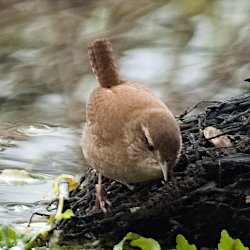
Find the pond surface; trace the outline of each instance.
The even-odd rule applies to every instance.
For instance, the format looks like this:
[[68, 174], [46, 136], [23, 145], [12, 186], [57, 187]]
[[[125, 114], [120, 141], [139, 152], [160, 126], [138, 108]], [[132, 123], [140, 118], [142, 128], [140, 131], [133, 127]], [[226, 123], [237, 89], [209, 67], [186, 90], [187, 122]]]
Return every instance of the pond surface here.
[[0, 224], [8, 223], [26, 222], [32, 211], [41, 209], [44, 201], [51, 199], [48, 194], [52, 189], [52, 179], [62, 173], [78, 175], [84, 172], [84, 161], [81, 150], [81, 132], [84, 121], [85, 105], [90, 91], [98, 85], [88, 63], [87, 42], [96, 38], [107, 37], [112, 42], [122, 78], [142, 82], [164, 100], [177, 116], [185, 109], [203, 100], [223, 100], [240, 93], [250, 85], [242, 80], [250, 77], [250, 45], [250, 2], [243, 0], [222, 0], [198, 1], [194, 0], [156, 1], [147, 0], [107, 1], [45, 1], [33, 0], [17, 1], [1, 1], [0, 6], [0, 121], [0, 170], [13, 169], [25, 170], [30, 173], [40, 176], [40, 180], [18, 182], [4, 175], [0, 180]]

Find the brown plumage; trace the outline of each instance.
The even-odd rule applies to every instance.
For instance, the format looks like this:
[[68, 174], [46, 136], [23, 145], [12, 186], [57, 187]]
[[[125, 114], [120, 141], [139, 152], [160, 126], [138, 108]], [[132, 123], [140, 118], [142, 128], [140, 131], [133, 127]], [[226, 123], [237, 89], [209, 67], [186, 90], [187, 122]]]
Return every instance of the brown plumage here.
[[172, 172], [179, 155], [181, 147], [181, 137], [179, 127], [173, 115], [163, 102], [148, 89], [142, 85], [134, 82], [120, 80], [119, 76], [113, 55], [110, 42], [106, 39], [99, 39], [89, 44], [89, 50], [90, 62], [100, 86], [93, 90], [86, 107], [86, 124], [83, 133], [83, 152], [88, 163], [102, 175], [122, 182], [131, 183], [135, 183], [160, 178], [164, 176], [165, 180], [174, 178]]

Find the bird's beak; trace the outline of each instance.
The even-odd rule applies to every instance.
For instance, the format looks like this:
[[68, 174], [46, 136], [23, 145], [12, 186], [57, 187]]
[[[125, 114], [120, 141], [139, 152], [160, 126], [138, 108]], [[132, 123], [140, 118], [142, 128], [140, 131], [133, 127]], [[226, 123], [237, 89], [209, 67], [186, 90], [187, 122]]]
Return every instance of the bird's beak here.
[[168, 180], [168, 166], [167, 161], [163, 161], [165, 162], [162, 164], [161, 164], [163, 175], [165, 182], [169, 181]]

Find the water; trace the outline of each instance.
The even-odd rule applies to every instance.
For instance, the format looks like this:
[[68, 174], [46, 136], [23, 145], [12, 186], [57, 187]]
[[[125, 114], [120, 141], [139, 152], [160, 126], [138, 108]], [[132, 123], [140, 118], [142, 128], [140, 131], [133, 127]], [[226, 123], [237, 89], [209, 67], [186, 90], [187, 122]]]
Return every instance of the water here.
[[250, 85], [242, 80], [250, 77], [250, 49], [249, 45], [250, 33], [250, 2], [243, 0], [224, 0], [198, 1], [194, 0], [158, 1], [145, 0], [120, 2], [114, 1], [49, 1], [28, 0], [24, 1], [1, 1], [0, 6], [0, 33], [0, 170], [13, 169], [23, 170], [44, 177], [43, 181], [22, 183], [1, 180], [0, 185], [0, 224], [27, 221], [32, 211], [43, 207], [43, 202], [50, 199], [48, 194], [52, 189], [52, 179], [61, 173], [80, 174], [84, 172], [84, 165], [81, 150], [81, 131], [84, 120], [84, 109], [89, 93], [97, 84], [88, 63], [87, 42], [98, 37], [109, 37], [112, 42], [122, 78], [142, 82], [160, 96], [176, 114], [202, 100], [223, 100], [240, 93]]
[[[52, 191], [52, 183], [54, 178], [62, 173], [69, 173], [75, 175], [83, 173], [84, 167], [81, 161], [80, 140], [79, 132], [75, 129], [42, 123], [9, 123], [5, 128], [6, 137], [5, 141], [0, 142], [0, 148], [2, 149], [0, 161], [0, 167], [2, 170], [0, 177], [0, 188], [1, 200], [0, 204], [1, 224], [21, 222], [27, 222], [32, 212], [37, 211], [44, 206], [44, 203], [55, 196], [49, 195]], [[26, 170], [23, 174], [22, 170]]]

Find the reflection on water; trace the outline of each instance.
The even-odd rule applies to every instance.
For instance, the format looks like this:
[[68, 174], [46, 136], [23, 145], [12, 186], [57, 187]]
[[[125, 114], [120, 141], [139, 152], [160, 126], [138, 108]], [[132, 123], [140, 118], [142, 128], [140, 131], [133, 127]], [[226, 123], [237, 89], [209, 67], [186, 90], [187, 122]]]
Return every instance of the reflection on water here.
[[80, 143], [81, 143], [79, 131], [64, 127], [62, 127], [40, 123], [23, 123], [11, 124], [11, 123], [5, 126], [5, 138], [9, 138], [9, 141], [4, 141], [5, 144], [0, 145], [2, 148], [0, 163], [1, 169], [10, 168], [26, 169], [49, 174], [58, 174], [61, 172], [66, 171], [73, 173], [79, 173], [81, 170], [81, 162]]
[[[84, 107], [89, 93], [97, 84], [88, 63], [87, 42], [98, 37], [109, 37], [114, 47], [122, 78], [129, 79], [144, 83], [165, 101], [177, 113], [201, 100], [224, 99], [237, 94], [248, 86], [242, 81], [250, 75], [250, 49], [249, 45], [250, 33], [250, 2], [242, 0], [224, 0], [199, 1], [193, 0], [153, 1], [149, 0], [137, 1], [130, 0], [123, 2], [113, 0], [107, 1], [56, 1], [18, 0], [16, 1], [1, 1], [0, 6], [1, 21], [0, 26], [0, 112], [0, 169], [23, 169], [40, 174], [49, 174], [49, 179], [61, 173], [77, 174], [83, 172], [84, 166], [80, 145], [82, 124], [84, 120]], [[23, 213], [27, 214], [35, 207], [40, 206], [35, 201], [43, 200], [43, 196], [50, 190], [51, 180], [42, 184], [21, 186], [0, 184], [0, 219], [0, 223], [17, 220]], [[18, 204], [12, 207], [12, 203]]]
[[[1, 155], [0, 162], [0, 168], [2, 171], [0, 174], [0, 192], [1, 196], [0, 205], [0, 213], [1, 219], [0, 224], [15, 222], [27, 222], [31, 214], [43, 206], [43, 201], [49, 200], [54, 196], [47, 196], [52, 190], [52, 180], [58, 175], [62, 173], [81, 174], [84, 170], [84, 166], [82, 163], [82, 156], [80, 150], [79, 130], [41, 123], [9, 123], [1, 128], [5, 139], [0, 140]], [[9, 171], [12, 169], [24, 169], [31, 173], [37, 173], [30, 176], [26, 173], [15, 171]]]
[[0, 224], [25, 223], [26, 227], [29, 219], [31, 215], [34, 211], [42, 211], [42, 208], [45, 207], [47, 202], [50, 198], [43, 198], [45, 195], [51, 191], [51, 180], [41, 185], [31, 186], [33, 185], [22, 186], [16, 185], [8, 186], [4, 186], [0, 185], [0, 192], [4, 191], [5, 195], [1, 199], [0, 206], [1, 222]]

